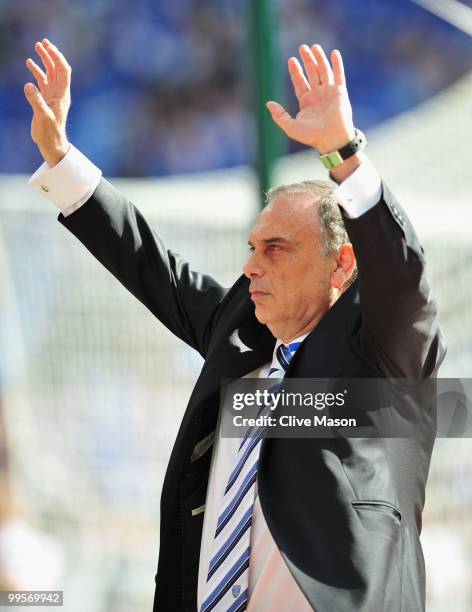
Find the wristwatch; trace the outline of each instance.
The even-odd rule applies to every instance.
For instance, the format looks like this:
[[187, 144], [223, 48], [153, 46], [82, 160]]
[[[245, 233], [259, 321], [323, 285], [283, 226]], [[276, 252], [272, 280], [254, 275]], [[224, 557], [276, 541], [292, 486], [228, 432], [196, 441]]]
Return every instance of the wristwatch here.
[[366, 137], [362, 131], [356, 128], [355, 129], [355, 136], [349, 143], [337, 150], [332, 152], [320, 155], [320, 160], [326, 168], [331, 169], [343, 163], [343, 161], [366, 148], [367, 142]]

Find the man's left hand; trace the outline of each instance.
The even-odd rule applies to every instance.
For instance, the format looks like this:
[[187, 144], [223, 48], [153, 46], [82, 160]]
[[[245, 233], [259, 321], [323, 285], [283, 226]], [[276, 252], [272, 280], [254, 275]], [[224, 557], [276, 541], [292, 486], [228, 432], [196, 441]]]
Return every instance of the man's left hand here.
[[267, 106], [276, 124], [291, 138], [316, 149], [320, 154], [332, 152], [345, 145], [354, 138], [354, 129], [351, 106], [346, 86], [342, 57], [338, 50], [334, 50], [331, 55], [331, 66], [320, 44], [315, 44], [311, 48], [303, 44], [299, 50], [304, 65], [305, 73], [296, 57], [291, 57], [288, 62], [289, 71], [300, 109], [294, 119], [281, 105], [273, 101], [267, 102]]

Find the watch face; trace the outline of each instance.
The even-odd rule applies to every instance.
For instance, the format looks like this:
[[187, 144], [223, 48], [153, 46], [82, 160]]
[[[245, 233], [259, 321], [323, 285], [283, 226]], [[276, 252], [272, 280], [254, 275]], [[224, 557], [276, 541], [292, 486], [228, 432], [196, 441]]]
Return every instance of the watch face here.
[[344, 160], [339, 150], [334, 152], [327, 154], [321, 155], [320, 158], [324, 166], [329, 169], [333, 168], [341, 164]]

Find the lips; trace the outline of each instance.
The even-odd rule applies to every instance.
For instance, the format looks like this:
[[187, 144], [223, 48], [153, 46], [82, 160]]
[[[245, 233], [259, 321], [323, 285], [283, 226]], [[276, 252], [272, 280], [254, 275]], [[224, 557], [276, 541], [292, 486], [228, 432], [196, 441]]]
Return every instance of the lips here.
[[257, 299], [262, 298], [269, 295], [269, 293], [264, 292], [257, 290], [250, 290], [251, 298], [253, 301]]

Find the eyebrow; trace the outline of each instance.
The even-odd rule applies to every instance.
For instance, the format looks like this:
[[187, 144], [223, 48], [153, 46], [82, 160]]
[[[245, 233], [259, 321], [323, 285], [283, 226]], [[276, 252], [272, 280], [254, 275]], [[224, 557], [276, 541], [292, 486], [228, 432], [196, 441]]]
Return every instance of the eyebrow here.
[[[268, 238], [258, 241], [266, 244], [273, 243], [290, 243], [288, 242], [290, 241], [285, 238], [276, 236]], [[250, 246], [254, 246], [252, 242], [248, 239], [248, 245]]]

